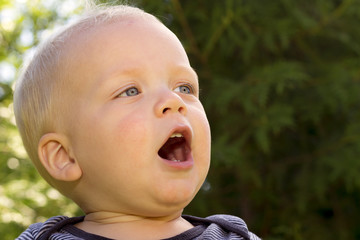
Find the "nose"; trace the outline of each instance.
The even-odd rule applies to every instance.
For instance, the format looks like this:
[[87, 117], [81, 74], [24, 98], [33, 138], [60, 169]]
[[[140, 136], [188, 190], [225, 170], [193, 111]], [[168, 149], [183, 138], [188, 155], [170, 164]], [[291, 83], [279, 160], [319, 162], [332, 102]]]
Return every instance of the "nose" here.
[[176, 93], [172, 91], [168, 90], [158, 92], [159, 96], [158, 100], [156, 103], [154, 108], [156, 116], [158, 117], [162, 117], [168, 114], [173, 113], [179, 113], [185, 116], [187, 112], [187, 108], [185, 103], [181, 97]]

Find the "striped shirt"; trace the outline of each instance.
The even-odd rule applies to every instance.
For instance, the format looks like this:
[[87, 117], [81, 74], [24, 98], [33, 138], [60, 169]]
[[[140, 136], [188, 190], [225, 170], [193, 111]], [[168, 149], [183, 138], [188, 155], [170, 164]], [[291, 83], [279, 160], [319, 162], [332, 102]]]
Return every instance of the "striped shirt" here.
[[[256, 235], [248, 231], [247, 226], [243, 220], [237, 217], [229, 215], [215, 215], [204, 218], [184, 215], [183, 218], [190, 222], [194, 227], [176, 236], [166, 239], [167, 240], [189, 240], [193, 239], [197, 240], [206, 239], [214, 239], [219, 240], [223, 239], [230, 240], [261, 240]], [[91, 240], [109, 240], [111, 239], [89, 233], [75, 227], [74, 224], [83, 221], [84, 217], [77, 217], [71, 218], [64, 216], [57, 216], [49, 219], [43, 223], [37, 223], [33, 224], [19, 236], [16, 240], [84, 240], [82, 239]]]

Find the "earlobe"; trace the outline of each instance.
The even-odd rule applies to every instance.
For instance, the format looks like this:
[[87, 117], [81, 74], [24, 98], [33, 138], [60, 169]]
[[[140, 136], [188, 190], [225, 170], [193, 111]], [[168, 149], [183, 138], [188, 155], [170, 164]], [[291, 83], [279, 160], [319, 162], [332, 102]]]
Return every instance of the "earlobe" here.
[[82, 175], [82, 171], [78, 163], [75, 159], [71, 157], [66, 146], [67, 143], [65, 138], [59, 134], [53, 133], [47, 133], [41, 137], [38, 146], [38, 152], [40, 160], [42, 164], [49, 174], [55, 179], [63, 181], [75, 181], [79, 179]]

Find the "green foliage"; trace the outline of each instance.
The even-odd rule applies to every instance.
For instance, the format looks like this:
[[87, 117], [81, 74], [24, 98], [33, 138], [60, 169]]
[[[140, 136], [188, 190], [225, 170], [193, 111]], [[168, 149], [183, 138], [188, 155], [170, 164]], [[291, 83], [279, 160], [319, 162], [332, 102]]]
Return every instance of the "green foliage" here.
[[[267, 1], [226, 0], [222, 1], [136, 0], [131, 2], [158, 16], [165, 24], [179, 36], [189, 54], [190, 60], [200, 79], [201, 99], [207, 112], [212, 129], [212, 167], [206, 182], [197, 197], [186, 210], [186, 213], [204, 216], [215, 213], [226, 213], [242, 216], [254, 232], [266, 239], [360, 239], [359, 221], [360, 180], [357, 175], [360, 171], [360, 81], [360, 31], [357, 24], [360, 20], [360, 2], [355, 0], [337, 1], [333, 0], [297, 1], [293, 0]], [[1, 235], [11, 239], [24, 229], [29, 222], [38, 221], [55, 214], [76, 214], [78, 210], [66, 200], [60, 197], [40, 179], [22, 151], [11, 114], [11, 82], [1, 80], [0, 103], [0, 163], [2, 184], [0, 189]], [[0, 62], [5, 61], [19, 68], [24, 51], [36, 44], [43, 29], [64, 22], [67, 16], [61, 16], [54, 10], [29, 3], [11, 31], [1, 31]], [[24, 47], [19, 40], [23, 31], [31, 31], [35, 41]], [[13, 4], [8, 0], [7, 7]], [[1, 2], [0, 9], [6, 4]], [[26, 212], [30, 217], [24, 218]]]

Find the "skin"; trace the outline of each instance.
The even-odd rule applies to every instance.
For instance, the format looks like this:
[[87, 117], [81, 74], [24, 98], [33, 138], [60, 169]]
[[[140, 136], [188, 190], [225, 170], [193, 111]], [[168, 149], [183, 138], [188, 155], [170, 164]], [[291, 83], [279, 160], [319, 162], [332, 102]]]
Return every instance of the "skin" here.
[[[199, 89], [197, 75], [191, 67], [186, 53], [177, 37], [163, 25], [152, 18], [144, 18], [129, 17], [128, 19], [102, 25], [72, 38], [72, 45], [68, 48], [71, 78], [67, 83], [64, 105], [68, 109], [64, 114], [69, 121], [65, 122], [54, 135], [48, 134], [39, 142], [45, 146], [38, 151], [44, 155], [44, 164], [50, 166], [59, 166], [61, 176], [57, 186], [65, 192], [70, 181], [73, 187], [67, 193], [86, 213], [85, 221], [76, 226], [88, 232], [116, 239], [155, 239], [171, 237], [189, 229], [193, 226], [181, 217], [182, 210], [192, 200], [204, 181], [208, 171], [210, 162], [210, 131], [205, 112], [198, 98]], [[159, 158], [158, 151], [172, 133], [186, 130], [189, 136], [192, 164], [182, 167]], [[51, 164], [51, 156], [59, 160], [54, 160], [55, 164]], [[46, 154], [53, 151], [57, 154]]]

